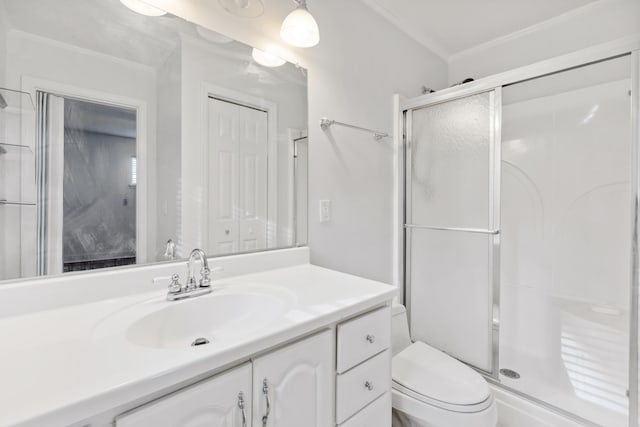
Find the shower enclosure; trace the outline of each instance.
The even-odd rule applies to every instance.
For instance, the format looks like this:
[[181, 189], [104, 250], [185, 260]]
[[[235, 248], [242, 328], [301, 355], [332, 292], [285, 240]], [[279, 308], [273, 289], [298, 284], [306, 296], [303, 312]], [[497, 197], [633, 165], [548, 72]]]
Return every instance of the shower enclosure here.
[[404, 280], [412, 337], [440, 349], [482, 372], [494, 384], [587, 425], [614, 426], [638, 426], [638, 97], [639, 46], [619, 44], [604, 51], [590, 51], [540, 64], [406, 101], [401, 107], [405, 140]]

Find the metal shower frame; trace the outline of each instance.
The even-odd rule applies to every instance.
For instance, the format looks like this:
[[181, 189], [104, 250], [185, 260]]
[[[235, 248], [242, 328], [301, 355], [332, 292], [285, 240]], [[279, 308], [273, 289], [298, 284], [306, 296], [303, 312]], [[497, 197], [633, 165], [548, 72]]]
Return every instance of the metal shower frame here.
[[477, 80], [473, 82], [405, 100], [395, 95], [396, 130], [395, 128], [397, 195], [398, 210], [394, 225], [396, 237], [395, 245], [397, 266], [395, 281], [401, 289], [403, 301], [409, 310], [408, 297], [411, 286], [410, 259], [411, 229], [417, 227], [410, 222], [411, 195], [407, 191], [407, 180], [411, 173], [411, 128], [412, 112], [421, 108], [485, 92], [493, 92], [495, 110], [492, 109], [493, 131], [490, 155], [490, 186], [489, 191], [490, 203], [489, 222], [487, 230], [465, 229], [447, 229], [453, 231], [484, 233], [494, 237], [490, 241], [489, 271], [492, 308], [491, 336], [492, 350], [492, 372], [479, 371], [493, 384], [561, 415], [588, 426], [597, 426], [592, 422], [500, 383], [498, 374], [499, 364], [500, 264], [500, 164], [502, 88], [510, 85], [629, 55], [631, 62], [630, 74], [632, 83], [631, 119], [632, 129], [631, 189], [632, 199], [632, 235], [630, 283], [628, 394], [629, 401], [628, 422], [629, 427], [639, 427], [639, 391], [638, 387], [639, 371], [639, 345], [640, 249], [639, 241], [640, 237], [640, 36], [633, 36], [533, 64]]

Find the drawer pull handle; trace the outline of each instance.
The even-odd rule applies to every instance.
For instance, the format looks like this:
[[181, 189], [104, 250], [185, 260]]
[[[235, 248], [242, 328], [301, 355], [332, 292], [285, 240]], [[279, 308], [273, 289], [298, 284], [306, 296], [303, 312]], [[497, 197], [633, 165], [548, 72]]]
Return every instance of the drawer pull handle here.
[[369, 381], [366, 381], [364, 385], [367, 390], [372, 391], [374, 387], [373, 388], [373, 383]]
[[242, 427], [247, 427], [247, 420], [246, 416], [245, 407], [244, 397], [242, 392], [240, 392], [238, 396], [238, 406], [241, 411], [242, 417]]
[[369, 334], [366, 336], [366, 340], [370, 343], [373, 344], [375, 341], [375, 336], [371, 334]]

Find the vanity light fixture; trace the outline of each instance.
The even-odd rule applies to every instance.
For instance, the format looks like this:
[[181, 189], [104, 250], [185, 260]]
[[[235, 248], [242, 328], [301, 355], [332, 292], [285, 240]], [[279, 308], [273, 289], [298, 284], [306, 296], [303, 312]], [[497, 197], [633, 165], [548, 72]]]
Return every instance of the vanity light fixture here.
[[156, 17], [165, 15], [167, 12], [163, 10], [156, 7], [152, 6], [145, 2], [141, 0], [120, 0], [120, 2], [128, 8], [135, 12], [143, 15]]
[[307, 9], [306, 0], [293, 0], [297, 3], [298, 7], [289, 14], [282, 23], [280, 34], [282, 39], [290, 45], [298, 47], [311, 47], [319, 44], [319, 28], [314, 18]]
[[260, 50], [256, 48], [253, 48], [252, 53], [252, 57], [257, 63], [266, 67], [278, 67], [284, 65], [286, 61], [283, 59], [273, 54]]

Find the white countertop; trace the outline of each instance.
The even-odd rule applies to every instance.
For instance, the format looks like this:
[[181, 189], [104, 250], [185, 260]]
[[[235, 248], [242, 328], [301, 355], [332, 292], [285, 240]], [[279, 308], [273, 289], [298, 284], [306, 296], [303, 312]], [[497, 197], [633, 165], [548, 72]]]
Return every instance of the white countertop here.
[[256, 333], [245, 333], [223, 343], [213, 343], [200, 347], [160, 349], [133, 344], [126, 339], [124, 326], [108, 320], [121, 313], [120, 320], [144, 306], [182, 303], [164, 301], [166, 290], [146, 293], [0, 319], [0, 426], [53, 426], [74, 423], [241, 360], [285, 341], [313, 331], [391, 299], [397, 291], [393, 286], [307, 264], [219, 280], [213, 284], [221, 288], [209, 295], [196, 298], [208, 298], [227, 291], [258, 283], [288, 296], [287, 309]]

